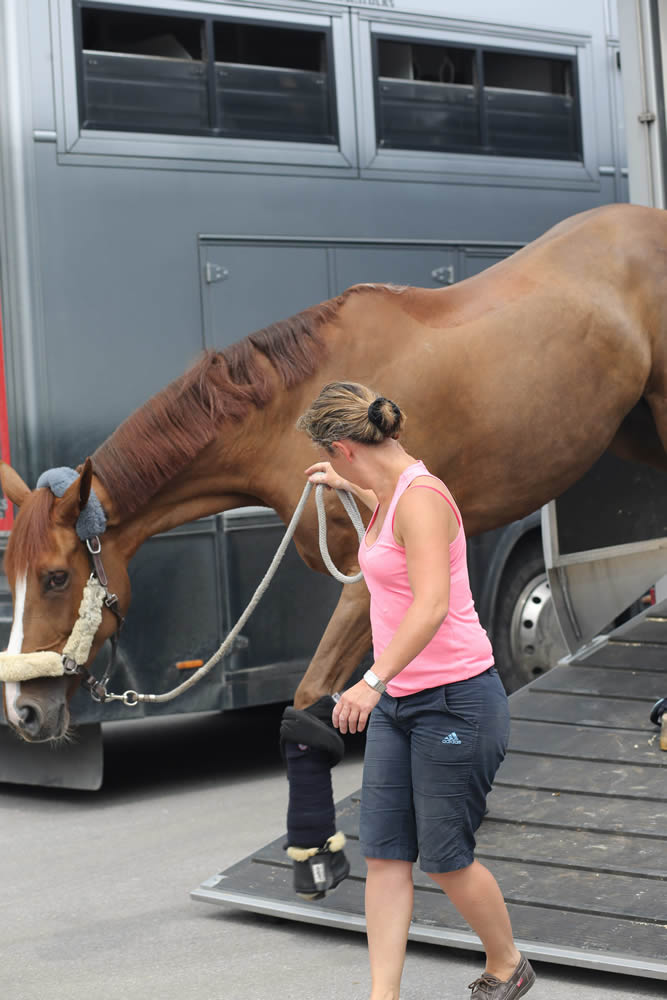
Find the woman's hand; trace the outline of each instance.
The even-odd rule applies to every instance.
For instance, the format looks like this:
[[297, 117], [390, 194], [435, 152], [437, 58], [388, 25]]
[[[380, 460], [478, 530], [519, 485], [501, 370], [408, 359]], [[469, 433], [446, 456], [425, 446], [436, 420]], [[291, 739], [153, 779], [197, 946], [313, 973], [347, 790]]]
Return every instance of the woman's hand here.
[[330, 463], [326, 462], [318, 462], [306, 469], [305, 474], [313, 485], [324, 485], [335, 489], [344, 490], [350, 490], [350, 483], [336, 473]]
[[333, 725], [338, 728], [341, 733], [351, 733], [362, 732], [366, 726], [370, 713], [380, 700], [381, 695], [370, 687], [365, 681], [361, 681], [342, 693], [334, 708], [332, 716]]

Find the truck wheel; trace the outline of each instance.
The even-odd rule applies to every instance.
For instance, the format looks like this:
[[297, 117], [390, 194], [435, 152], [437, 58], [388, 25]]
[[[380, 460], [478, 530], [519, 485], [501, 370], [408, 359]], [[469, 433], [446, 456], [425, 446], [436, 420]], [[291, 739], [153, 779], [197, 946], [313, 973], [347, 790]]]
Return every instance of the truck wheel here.
[[563, 656], [568, 653], [555, 614], [545, 568], [540, 537], [531, 538], [511, 556], [502, 578], [494, 622], [494, 652], [496, 665], [508, 693], [515, 691], [548, 670]]

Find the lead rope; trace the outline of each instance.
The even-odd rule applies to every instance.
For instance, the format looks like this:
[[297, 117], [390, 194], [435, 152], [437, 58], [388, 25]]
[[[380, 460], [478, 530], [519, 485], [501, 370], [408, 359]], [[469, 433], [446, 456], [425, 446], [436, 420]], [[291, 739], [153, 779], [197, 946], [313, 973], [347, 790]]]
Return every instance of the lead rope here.
[[[121, 701], [128, 706], [133, 706], [141, 702], [156, 704], [171, 701], [197, 683], [225, 656], [267, 589], [277, 569], [294, 534], [313, 486], [312, 482], [307, 482], [287, 529], [270, 565], [246, 608], [217, 651], [194, 674], [171, 691], [161, 694], [141, 694], [129, 689], [122, 695], [106, 692], [99, 700], [106, 701]], [[326, 515], [323, 496], [324, 486], [320, 483], [316, 488], [315, 498], [318, 517], [318, 531], [320, 552], [327, 568], [337, 581], [346, 584], [359, 583], [364, 576], [361, 572], [352, 576], [343, 575], [335, 566], [328, 551], [327, 540]], [[360, 543], [363, 538], [365, 529], [354, 498], [348, 491], [335, 490], [356, 530]]]

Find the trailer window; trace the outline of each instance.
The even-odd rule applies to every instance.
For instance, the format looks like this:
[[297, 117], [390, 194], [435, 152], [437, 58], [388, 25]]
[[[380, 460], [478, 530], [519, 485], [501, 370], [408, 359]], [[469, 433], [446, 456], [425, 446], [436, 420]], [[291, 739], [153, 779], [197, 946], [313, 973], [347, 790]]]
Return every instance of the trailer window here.
[[581, 149], [579, 141], [578, 112], [574, 91], [574, 65], [572, 60], [495, 52], [484, 52], [484, 88], [488, 137], [488, 144], [495, 152], [505, 155], [517, 155], [555, 159], [581, 159]]
[[378, 146], [389, 148], [578, 160], [582, 159], [574, 59], [482, 49], [478, 47], [454, 47], [446, 44], [407, 41], [376, 37], [374, 54], [376, 71], [376, 125]]
[[328, 36], [325, 31], [225, 22], [217, 22], [214, 27], [216, 94], [218, 119], [221, 135], [324, 142], [336, 142], [329, 74]]
[[204, 132], [209, 128], [204, 21], [169, 15], [147, 14], [130, 10], [90, 8], [82, 7], [81, 12], [80, 107], [82, 128], [140, 130], [188, 133]]
[[337, 140], [330, 33], [326, 29], [232, 21], [206, 16], [197, 18], [165, 12], [153, 13], [131, 8], [113, 8], [83, 3], [79, 5], [79, 90], [80, 120], [82, 129], [113, 129], [336, 144]]
[[466, 151], [480, 145], [479, 89], [477, 83], [474, 51], [438, 45], [418, 44], [379, 40], [377, 53], [378, 75], [378, 139], [380, 145], [398, 148]]

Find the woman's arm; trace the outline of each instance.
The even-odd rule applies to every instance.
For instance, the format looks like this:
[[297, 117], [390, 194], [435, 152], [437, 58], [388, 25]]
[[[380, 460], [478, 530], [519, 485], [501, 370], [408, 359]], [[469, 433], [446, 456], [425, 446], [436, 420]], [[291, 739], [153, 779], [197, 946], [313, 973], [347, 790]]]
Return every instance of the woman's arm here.
[[[431, 640], [448, 613], [450, 580], [449, 547], [455, 517], [448, 504], [433, 490], [405, 490], [396, 508], [395, 535], [402, 539], [405, 549], [408, 574], [413, 600], [387, 647], [373, 665], [373, 672], [386, 684], [417, 656]], [[369, 713], [381, 697], [362, 680], [343, 694], [333, 713], [334, 724], [343, 732], [354, 732], [364, 730]]]
[[352, 493], [361, 500], [364, 505], [373, 512], [377, 506], [377, 498], [373, 490], [365, 490], [338, 475], [333, 469], [329, 462], [318, 462], [304, 471], [313, 485], [325, 485], [335, 489], [346, 490]]

